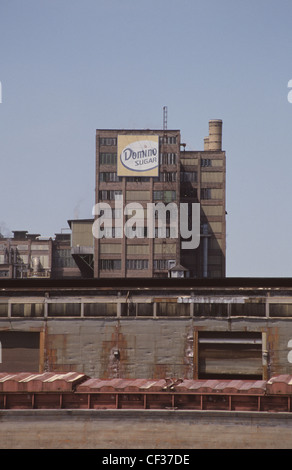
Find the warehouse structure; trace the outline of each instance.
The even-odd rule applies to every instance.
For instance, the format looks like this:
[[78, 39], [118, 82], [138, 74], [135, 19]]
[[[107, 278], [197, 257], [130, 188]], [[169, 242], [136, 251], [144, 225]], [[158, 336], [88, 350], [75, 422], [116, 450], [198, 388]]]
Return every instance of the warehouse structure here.
[[220, 280], [168, 279], [162, 280], [145, 279], [115, 279], [56, 281], [43, 279], [11, 281], [1, 281], [0, 304], [0, 372], [79, 372], [95, 378], [165, 379], [169, 377], [191, 379], [240, 379], [267, 380], [277, 374], [291, 374], [292, 360], [292, 287], [291, 280], [224, 279]]

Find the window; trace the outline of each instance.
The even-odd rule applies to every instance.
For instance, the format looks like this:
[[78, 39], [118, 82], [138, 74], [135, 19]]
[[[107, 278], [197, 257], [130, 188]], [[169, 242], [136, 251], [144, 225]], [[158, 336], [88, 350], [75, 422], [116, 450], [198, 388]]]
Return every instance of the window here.
[[120, 190], [100, 190], [99, 193], [99, 199], [102, 200], [121, 200], [122, 198], [122, 191]]
[[53, 263], [54, 267], [62, 268], [65, 267], [76, 267], [75, 261], [74, 260], [71, 254], [71, 249], [55, 249], [53, 253]]
[[8, 303], [0, 303], [0, 317], [3, 316], [7, 316], [8, 314]]
[[121, 268], [121, 260], [119, 259], [103, 259], [99, 260], [99, 266], [101, 270], [120, 270]]
[[77, 303], [49, 303], [48, 306], [48, 315], [51, 316], [80, 316], [81, 314], [81, 304]]
[[117, 314], [117, 304], [115, 303], [85, 303], [84, 306], [84, 315], [87, 316], [116, 316]]
[[201, 188], [201, 199], [211, 199], [211, 188]]
[[160, 144], [176, 144], [177, 142], [177, 137], [175, 136], [163, 136], [165, 137], [160, 137], [159, 140]]
[[153, 191], [153, 199], [156, 200], [160, 200], [166, 202], [170, 202], [176, 200], [176, 191]]
[[120, 219], [122, 216], [122, 210], [119, 208], [105, 208], [100, 211], [100, 215], [102, 215], [105, 217], [103, 218], [110, 219], [115, 218]]
[[101, 146], [116, 146], [117, 144], [117, 138], [110, 138], [100, 137], [99, 141]]
[[132, 259], [128, 259], [127, 262], [127, 269], [132, 270], [137, 270], [148, 269], [148, 260]]
[[122, 178], [118, 176], [116, 172], [101, 172], [99, 175], [99, 181], [102, 182], [121, 182], [122, 180]]
[[127, 182], [149, 182], [150, 180], [150, 178], [148, 177], [140, 177], [134, 176], [136, 177], [126, 177]]
[[211, 167], [212, 165], [212, 160], [210, 159], [203, 159], [205, 158], [201, 159], [201, 167]]
[[180, 176], [181, 180], [181, 182], [197, 182], [197, 172], [195, 171], [193, 172], [181, 172]]
[[18, 304], [12, 304], [11, 309], [11, 313], [12, 317], [34, 317], [43, 316], [44, 314], [44, 304], [42, 303], [30, 304], [16, 303]]
[[189, 304], [185, 303], [177, 304], [179, 303], [173, 302], [158, 302], [157, 305], [157, 315], [160, 316], [165, 316], [169, 317], [174, 316], [189, 316], [190, 314], [190, 308]]
[[116, 165], [117, 163], [117, 154], [115, 153], [100, 153], [99, 161], [100, 165]]
[[175, 165], [177, 160], [177, 156], [176, 153], [163, 153], [161, 154], [160, 155], [160, 164], [173, 165], [171, 164]]
[[159, 260], [154, 260], [154, 269], [157, 270], [168, 270], [169, 268], [169, 260], [167, 259], [157, 259]]
[[163, 182], [175, 182], [176, 180], [176, 172], [161, 172], [157, 180]]
[[198, 331], [198, 368], [199, 378], [206, 379], [222, 379], [226, 378], [239, 379], [261, 379], [263, 371], [262, 360], [262, 334], [258, 332], [239, 332], [216, 331], [212, 332], [202, 331]]

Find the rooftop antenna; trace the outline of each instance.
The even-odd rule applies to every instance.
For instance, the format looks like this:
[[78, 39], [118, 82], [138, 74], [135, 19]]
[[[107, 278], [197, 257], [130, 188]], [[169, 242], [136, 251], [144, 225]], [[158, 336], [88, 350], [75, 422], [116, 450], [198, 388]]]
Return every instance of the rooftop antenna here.
[[164, 106], [163, 109], [163, 130], [166, 131], [167, 129], [167, 106]]

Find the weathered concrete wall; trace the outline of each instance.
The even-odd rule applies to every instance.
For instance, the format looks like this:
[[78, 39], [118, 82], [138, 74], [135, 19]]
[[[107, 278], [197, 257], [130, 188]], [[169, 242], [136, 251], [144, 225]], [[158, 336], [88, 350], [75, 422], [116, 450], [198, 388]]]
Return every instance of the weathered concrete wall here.
[[40, 356], [40, 370], [61, 372], [76, 371], [84, 373], [92, 377], [109, 378], [117, 377], [132, 378], [164, 378], [168, 376], [176, 377], [193, 378], [194, 333], [195, 329], [211, 331], [243, 331], [266, 332], [268, 356], [268, 368], [269, 376], [280, 374], [292, 374], [292, 365], [288, 360], [289, 348], [288, 343], [292, 338], [292, 319], [244, 318], [164, 318], [90, 318], [14, 319], [0, 318], [0, 330], [17, 331], [39, 331], [41, 335]]
[[137, 411], [115, 410], [85, 410], [81, 411], [59, 410], [50, 411], [38, 410], [10, 410], [0, 412], [0, 449], [66, 449], [70, 448], [79, 449], [231, 449], [292, 449], [292, 415], [283, 413], [265, 413], [186, 411]]

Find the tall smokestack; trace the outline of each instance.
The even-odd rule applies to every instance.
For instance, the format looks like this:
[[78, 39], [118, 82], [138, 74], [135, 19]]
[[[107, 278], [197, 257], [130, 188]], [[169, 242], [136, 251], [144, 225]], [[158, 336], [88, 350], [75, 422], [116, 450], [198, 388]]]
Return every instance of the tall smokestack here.
[[222, 120], [216, 119], [214, 119], [209, 121], [209, 150], [212, 151], [221, 151], [222, 149]]

